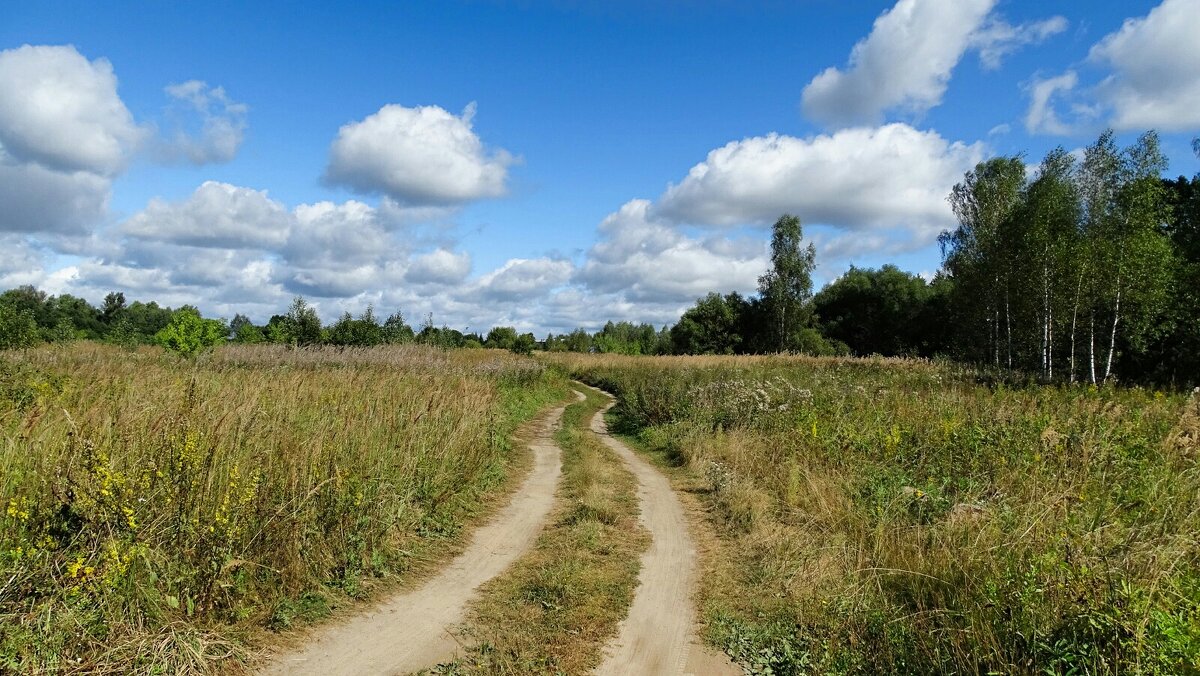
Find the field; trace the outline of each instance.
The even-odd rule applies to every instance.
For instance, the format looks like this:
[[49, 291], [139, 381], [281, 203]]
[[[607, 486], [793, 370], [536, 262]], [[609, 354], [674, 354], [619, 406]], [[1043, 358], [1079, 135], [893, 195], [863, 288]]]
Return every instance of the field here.
[[921, 361], [783, 357], [627, 357], [565, 354], [551, 359], [574, 376], [617, 395], [616, 421], [623, 431], [659, 459], [678, 485], [698, 493], [720, 535], [720, 550], [708, 556], [699, 593], [707, 641], [722, 648], [753, 673], [946, 674], [1022, 673], [1033, 674], [1200, 674], [1200, 396], [1108, 387], [1023, 385], [981, 381], [971, 370]]
[[[1010, 382], [958, 366], [915, 360], [784, 357], [638, 357], [549, 353], [532, 360], [496, 350], [445, 350], [414, 345], [357, 349], [227, 346], [189, 360], [161, 351], [76, 343], [3, 354], [0, 371], [0, 671], [115, 673], [241, 672], [286, 629], [319, 620], [342, 606], [409, 584], [442, 566], [525, 470], [520, 426], [550, 405], [567, 401], [569, 376], [617, 395], [609, 426], [656, 461], [690, 510], [701, 561], [697, 599], [704, 641], [757, 674], [1193, 674], [1200, 665], [1200, 394]], [[586, 425], [604, 398], [593, 392], [568, 408], [555, 439], [563, 454], [558, 501], [532, 550], [481, 589], [460, 632], [467, 650], [438, 673], [584, 673], [596, 665], [638, 591], [639, 557], [654, 546], [641, 525], [634, 478]]]
[[4, 354], [0, 367], [0, 671], [162, 673], [237, 671], [264, 627], [283, 628], [323, 616], [331, 606], [407, 578], [443, 559], [457, 544], [460, 530], [503, 486], [517, 454], [510, 453], [509, 437], [520, 423], [566, 394], [565, 382], [536, 362], [497, 351], [446, 351], [417, 346], [340, 350], [229, 346], [195, 360], [183, 360], [151, 347], [130, 351], [96, 344], [78, 343]]

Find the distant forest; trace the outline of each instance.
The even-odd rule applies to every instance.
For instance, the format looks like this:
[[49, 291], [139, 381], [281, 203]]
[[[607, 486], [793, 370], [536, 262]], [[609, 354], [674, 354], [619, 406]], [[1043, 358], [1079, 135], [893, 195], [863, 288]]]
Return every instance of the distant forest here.
[[[175, 310], [150, 302], [127, 303], [123, 293], [109, 293], [99, 308], [71, 295], [52, 296], [27, 285], [0, 294], [0, 349], [79, 339], [100, 340], [128, 346], [157, 343], [188, 355], [220, 342], [355, 346], [416, 342], [446, 347], [495, 347], [527, 353], [533, 350], [651, 354], [744, 354], [790, 352], [824, 355], [869, 355], [947, 358], [1019, 373], [1039, 380], [1097, 383], [1119, 381], [1181, 387], [1200, 383], [1200, 175], [1164, 180], [1167, 164], [1155, 132], [1148, 132], [1127, 148], [1118, 148], [1111, 132], [1105, 132], [1079, 156], [1057, 147], [1031, 172], [1023, 155], [995, 157], [969, 171], [947, 197], [960, 225], [940, 237], [944, 267], [931, 282], [889, 264], [877, 269], [853, 268], [815, 294], [811, 288], [816, 249], [804, 241], [800, 219], [785, 214], [772, 227], [771, 266], [760, 278], [756, 296], [714, 292], [699, 300], [671, 327], [611, 321], [594, 334], [582, 329], [538, 339], [507, 326], [471, 334], [435, 325], [431, 315], [415, 330], [399, 312], [380, 320], [372, 310], [325, 325], [303, 297], [260, 327], [241, 314], [228, 321], [204, 318], [190, 305]], [[1200, 138], [1192, 144], [1200, 157]]]

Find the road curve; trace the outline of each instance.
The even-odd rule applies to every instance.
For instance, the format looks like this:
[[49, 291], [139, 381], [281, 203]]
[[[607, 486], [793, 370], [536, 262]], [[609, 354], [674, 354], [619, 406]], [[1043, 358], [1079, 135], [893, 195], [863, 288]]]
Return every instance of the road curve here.
[[551, 438], [561, 422], [565, 405], [552, 410], [538, 421], [536, 435], [529, 445], [534, 455], [534, 466], [509, 503], [492, 521], [478, 529], [466, 549], [436, 576], [415, 589], [391, 597], [361, 614], [317, 631], [295, 651], [278, 654], [259, 672], [264, 676], [326, 676], [330, 674], [400, 674], [420, 670], [454, 658], [459, 648], [450, 631], [465, 619], [465, 609], [480, 585], [502, 572], [533, 545], [555, 503], [555, 495], [561, 472], [561, 451]]
[[602, 411], [593, 416], [591, 428], [622, 460], [637, 479], [641, 523], [652, 535], [652, 543], [642, 557], [638, 588], [628, 614], [619, 627], [618, 636], [605, 649], [604, 660], [594, 673], [598, 676], [675, 675], [698, 674], [710, 675], [743, 674], [724, 655], [712, 652], [699, 645], [695, 633], [696, 616], [691, 597], [696, 580], [696, 549], [690, 534], [686, 515], [667, 478], [627, 446], [609, 434]]

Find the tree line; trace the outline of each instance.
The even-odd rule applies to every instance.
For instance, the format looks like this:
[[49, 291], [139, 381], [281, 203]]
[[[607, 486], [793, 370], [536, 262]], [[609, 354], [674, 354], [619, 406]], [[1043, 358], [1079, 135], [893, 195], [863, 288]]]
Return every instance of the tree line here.
[[157, 344], [188, 356], [221, 343], [249, 344], [272, 343], [304, 347], [318, 345], [369, 347], [383, 344], [420, 343], [447, 348], [491, 347], [529, 353], [539, 345], [531, 333], [519, 334], [511, 327], [496, 327], [486, 335], [466, 333], [434, 324], [431, 314], [416, 331], [398, 311], [380, 321], [371, 306], [356, 317], [347, 312], [331, 324], [323, 324], [315, 308], [302, 297], [296, 297], [286, 312], [272, 316], [264, 325], [257, 325], [240, 313], [231, 320], [204, 318], [196, 307], [187, 305], [174, 309], [153, 302], [127, 301], [122, 292], [109, 293], [99, 308], [71, 294], [53, 296], [28, 284], [0, 293], [0, 349], [23, 348], [46, 342], [94, 340], [130, 347]]
[[[782, 350], [838, 354], [943, 357], [1025, 373], [1043, 380], [1098, 383], [1119, 380], [1182, 386], [1200, 381], [1200, 176], [1163, 179], [1168, 166], [1156, 132], [1147, 132], [1126, 148], [1119, 148], [1108, 130], [1078, 155], [1056, 147], [1031, 171], [1022, 155], [995, 157], [968, 171], [947, 198], [960, 224], [940, 237], [944, 267], [930, 282], [888, 264], [878, 269], [853, 268], [810, 298], [811, 249], [799, 249], [790, 240], [800, 225], [787, 215], [774, 225], [772, 268], [760, 282], [758, 297], [711, 294], [699, 300], [670, 331], [674, 353], [750, 353]], [[1192, 145], [1200, 157], [1200, 139]]]
[[877, 269], [853, 268], [814, 294], [811, 279], [816, 254], [797, 217], [785, 214], [771, 227], [770, 266], [758, 280], [757, 295], [713, 292], [698, 300], [671, 327], [610, 321], [595, 333], [581, 329], [539, 340], [512, 327], [494, 327], [485, 335], [436, 326], [431, 315], [415, 330], [399, 311], [380, 321], [371, 307], [355, 318], [348, 312], [327, 326], [303, 297], [260, 327], [239, 313], [229, 322], [203, 318], [193, 306], [172, 309], [110, 293], [99, 308], [71, 295], [50, 296], [28, 285], [0, 294], [0, 349], [74, 339], [104, 340], [126, 345], [157, 343], [186, 354], [218, 342], [354, 346], [416, 342], [446, 347], [492, 347], [526, 353], [536, 350], [658, 355], [779, 353], [943, 357], [1032, 375], [1043, 380], [1100, 383], [1116, 379], [1188, 386], [1200, 380], [1200, 176], [1163, 179], [1167, 166], [1157, 135], [1150, 131], [1122, 149], [1108, 130], [1078, 155], [1056, 147], [1032, 170], [1021, 155], [995, 157], [968, 171], [947, 198], [960, 224], [940, 237], [944, 265], [931, 281], [888, 264]]

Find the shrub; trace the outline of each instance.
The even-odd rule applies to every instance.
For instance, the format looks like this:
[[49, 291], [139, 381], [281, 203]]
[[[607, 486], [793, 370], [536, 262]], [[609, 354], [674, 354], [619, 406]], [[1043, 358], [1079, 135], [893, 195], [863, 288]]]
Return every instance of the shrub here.
[[38, 342], [38, 330], [32, 313], [27, 310], [19, 310], [13, 306], [6, 303], [0, 303], [0, 350], [29, 347]]
[[185, 357], [193, 357], [203, 351], [223, 342], [228, 332], [227, 328], [221, 320], [204, 319], [197, 309], [185, 306], [173, 313], [170, 323], [155, 335], [155, 342], [170, 351]]

